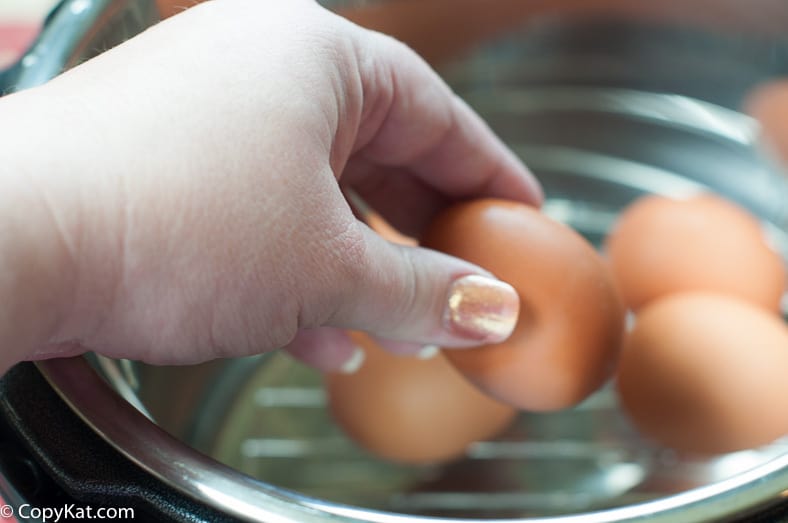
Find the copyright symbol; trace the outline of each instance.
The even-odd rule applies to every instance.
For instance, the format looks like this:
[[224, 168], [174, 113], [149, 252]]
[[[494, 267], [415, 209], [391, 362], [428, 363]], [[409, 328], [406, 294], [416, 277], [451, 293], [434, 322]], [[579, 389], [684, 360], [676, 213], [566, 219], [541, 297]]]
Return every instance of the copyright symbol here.
[[10, 505], [0, 505], [0, 517], [7, 518], [11, 518], [14, 514], [14, 510], [12, 506]]

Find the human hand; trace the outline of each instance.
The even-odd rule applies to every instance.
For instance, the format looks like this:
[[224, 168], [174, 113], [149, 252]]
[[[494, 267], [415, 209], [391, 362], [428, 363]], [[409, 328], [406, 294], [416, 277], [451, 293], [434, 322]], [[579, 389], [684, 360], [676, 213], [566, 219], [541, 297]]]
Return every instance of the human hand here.
[[[359, 28], [309, 1], [214, 0], [179, 15], [41, 87], [0, 100], [4, 120], [26, 123], [2, 135], [5, 193], [0, 220], [16, 224], [14, 248], [40, 263], [42, 269], [22, 271], [42, 294], [23, 306], [46, 312], [22, 327], [29, 348], [16, 358], [39, 358], [75, 354], [90, 348], [106, 355], [162, 363], [192, 363], [220, 357], [249, 355], [282, 347], [319, 368], [333, 370], [355, 366], [353, 345], [341, 329], [365, 330], [385, 339], [390, 350], [413, 351], [425, 345], [466, 347], [507, 338], [517, 317], [517, 293], [474, 265], [425, 249], [396, 246], [385, 241], [355, 218], [341, 190], [350, 187], [401, 230], [417, 237], [432, 217], [451, 201], [491, 195], [538, 204], [541, 190], [524, 167], [418, 57], [395, 40]], [[464, 324], [445, 320], [449, 292], [463, 292], [470, 308], [479, 289], [474, 282], [496, 296]], [[479, 315], [488, 319], [489, 329], [480, 329]]]

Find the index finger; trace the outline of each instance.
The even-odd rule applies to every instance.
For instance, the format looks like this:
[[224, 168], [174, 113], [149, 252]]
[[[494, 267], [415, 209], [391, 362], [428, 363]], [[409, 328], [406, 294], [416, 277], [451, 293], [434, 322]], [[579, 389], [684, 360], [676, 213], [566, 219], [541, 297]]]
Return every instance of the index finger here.
[[355, 149], [367, 160], [384, 167], [398, 169], [392, 171], [404, 176], [410, 173], [448, 198], [454, 200], [482, 197], [497, 197], [520, 201], [537, 206], [543, 201], [542, 189], [533, 175], [490, 129], [477, 114], [470, 109], [421, 58], [403, 44], [377, 33], [367, 33], [369, 42], [364, 42], [361, 59], [364, 105], [361, 125]]

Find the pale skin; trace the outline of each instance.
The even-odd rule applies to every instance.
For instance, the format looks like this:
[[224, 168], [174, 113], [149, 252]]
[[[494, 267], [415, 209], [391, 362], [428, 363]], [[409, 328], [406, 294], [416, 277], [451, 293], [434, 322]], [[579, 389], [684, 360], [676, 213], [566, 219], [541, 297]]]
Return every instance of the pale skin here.
[[538, 184], [525, 167], [413, 52], [393, 39], [360, 28], [306, 0], [263, 2], [256, 0], [215, 0], [180, 14], [38, 88], [0, 98], [0, 121], [0, 144], [0, 361], [2, 371], [18, 361], [78, 354], [87, 350], [159, 364], [190, 364], [215, 358], [242, 356], [283, 348], [323, 371], [343, 369], [356, 353], [343, 329], [358, 329], [377, 335], [392, 351], [413, 352], [428, 344], [460, 349], [502, 339], [509, 334], [472, 335], [446, 322], [447, 289], [465, 275], [480, 275], [495, 283], [494, 276], [472, 264], [425, 249], [398, 246], [383, 240], [354, 215], [342, 191], [353, 189], [400, 230], [417, 237], [432, 217], [452, 201], [483, 196], [503, 197], [538, 206], [543, 196]]
[[[39, 88], [0, 99], [0, 373], [18, 361], [78, 354], [86, 350], [155, 363], [194, 363], [220, 357], [244, 356], [283, 348], [321, 370], [342, 370], [357, 354], [343, 330], [349, 328], [372, 332], [392, 351], [417, 352], [427, 344], [459, 349], [505, 338], [507, 334], [474, 335], [445, 322], [446, 297], [452, 283], [468, 275], [494, 276], [474, 265], [429, 250], [392, 245], [370, 230], [351, 211], [343, 192], [351, 188], [403, 232], [418, 237], [433, 216], [453, 201], [492, 195], [539, 206], [543, 193], [528, 170], [413, 52], [390, 38], [362, 29], [318, 7], [313, 1], [215, 0], [186, 11]], [[785, 128], [788, 86], [777, 85], [760, 92], [751, 105], [770, 131], [774, 150], [788, 158]]]

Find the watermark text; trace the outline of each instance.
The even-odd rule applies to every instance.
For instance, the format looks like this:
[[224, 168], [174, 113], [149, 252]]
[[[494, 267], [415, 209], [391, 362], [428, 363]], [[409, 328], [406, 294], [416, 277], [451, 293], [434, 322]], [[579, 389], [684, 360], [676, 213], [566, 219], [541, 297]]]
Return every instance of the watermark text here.
[[0, 505], [0, 518], [16, 518], [20, 523], [29, 520], [56, 523], [63, 521], [82, 520], [133, 520], [135, 516], [134, 508], [128, 507], [103, 507], [83, 506], [72, 503], [54, 507], [39, 507], [28, 504], [22, 504], [16, 507], [5, 504]]

